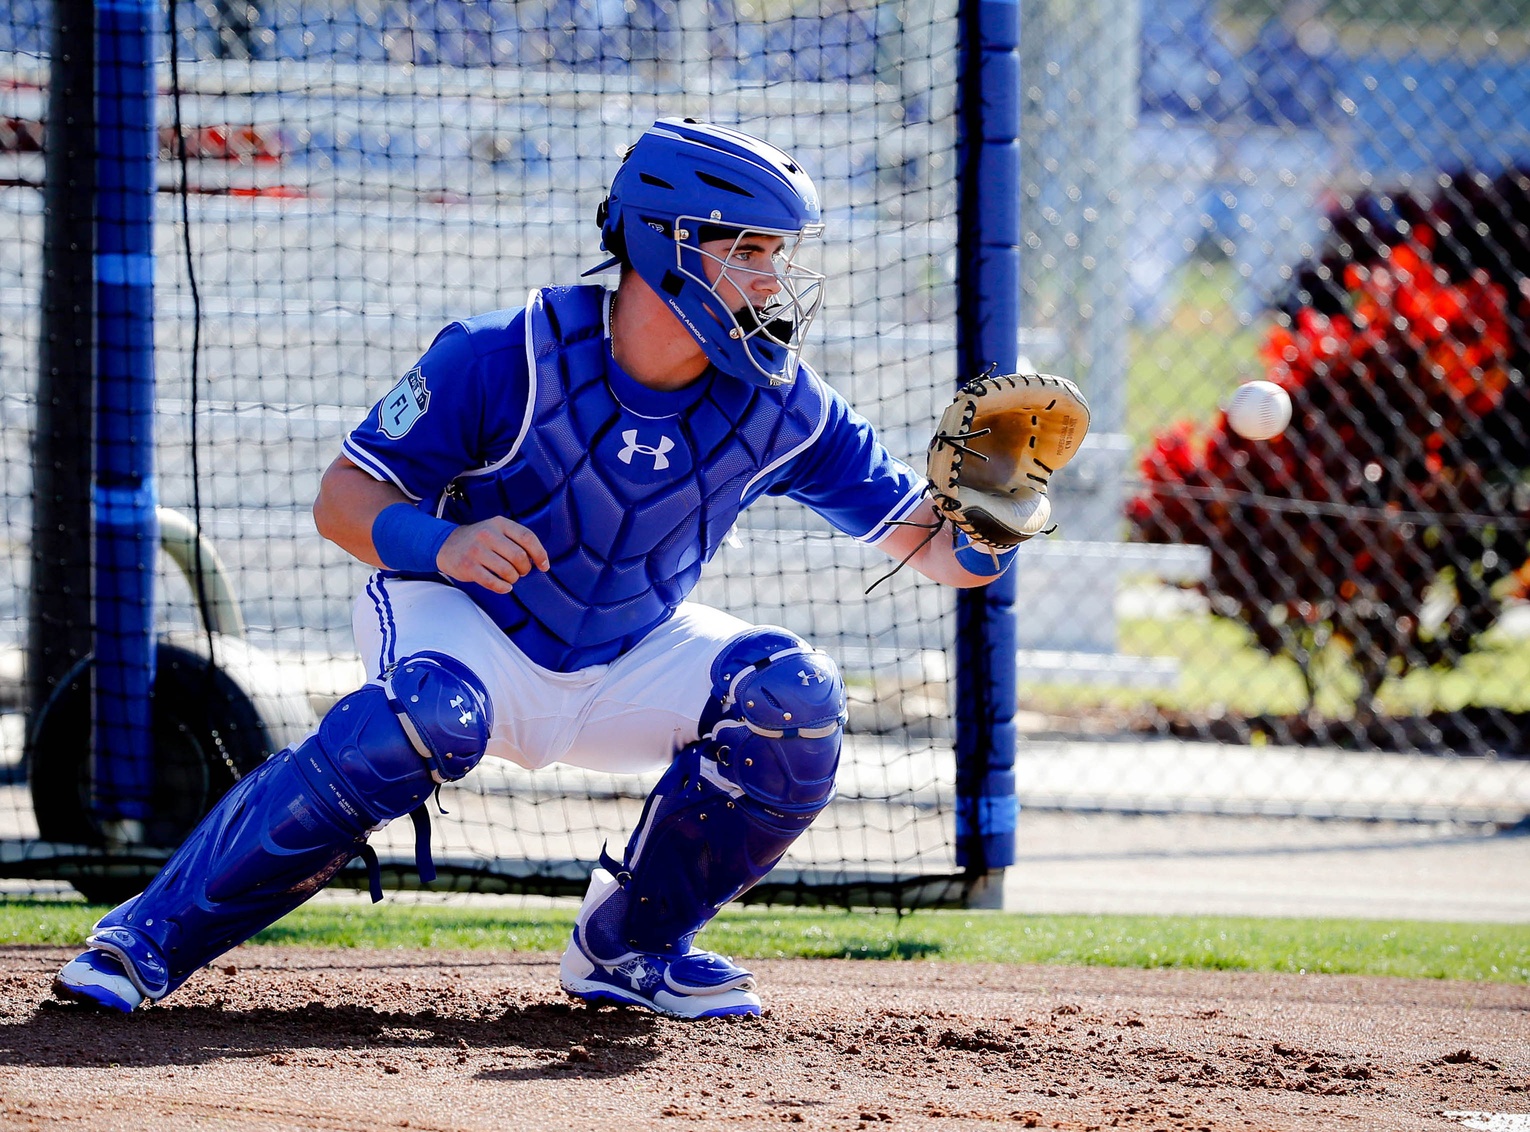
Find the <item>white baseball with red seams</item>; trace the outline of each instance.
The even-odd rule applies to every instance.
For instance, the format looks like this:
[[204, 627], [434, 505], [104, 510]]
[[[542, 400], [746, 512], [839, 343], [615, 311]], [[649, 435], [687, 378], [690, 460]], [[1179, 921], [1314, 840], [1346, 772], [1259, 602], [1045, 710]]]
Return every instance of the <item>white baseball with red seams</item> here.
[[1243, 384], [1235, 391], [1226, 408], [1227, 421], [1232, 430], [1243, 438], [1256, 441], [1271, 439], [1284, 431], [1292, 416], [1292, 406], [1289, 394], [1278, 384], [1265, 380], [1255, 380]]

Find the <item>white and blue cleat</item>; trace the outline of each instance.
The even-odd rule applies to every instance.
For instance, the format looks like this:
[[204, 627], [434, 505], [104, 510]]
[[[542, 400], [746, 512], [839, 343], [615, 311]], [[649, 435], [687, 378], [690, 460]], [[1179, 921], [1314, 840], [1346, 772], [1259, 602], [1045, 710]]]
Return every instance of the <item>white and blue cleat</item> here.
[[86, 951], [65, 965], [54, 980], [52, 991], [57, 997], [82, 1003], [88, 1006], [130, 1013], [146, 998], [129, 977], [123, 964], [117, 957], [99, 949]]
[[753, 976], [718, 954], [697, 950], [677, 959], [646, 953], [630, 953], [614, 963], [597, 962], [585, 952], [576, 935], [565, 952], [559, 969], [562, 986], [569, 994], [589, 1003], [642, 1007], [677, 1018], [698, 1019], [739, 1015], [760, 1016], [762, 1003], [753, 990]]
[[762, 1008], [753, 974], [716, 953], [693, 948], [684, 956], [672, 957], [653, 953], [629, 951], [611, 959], [596, 959], [588, 948], [585, 929], [591, 917], [618, 885], [608, 870], [597, 868], [560, 966], [560, 982], [565, 992], [588, 1003], [643, 1007], [673, 1017], [688, 1019], [761, 1015]]

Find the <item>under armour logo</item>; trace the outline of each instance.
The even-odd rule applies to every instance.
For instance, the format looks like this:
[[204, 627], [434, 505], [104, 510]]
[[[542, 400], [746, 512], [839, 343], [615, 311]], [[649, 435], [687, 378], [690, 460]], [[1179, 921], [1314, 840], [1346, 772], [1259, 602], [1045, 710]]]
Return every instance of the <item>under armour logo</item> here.
[[808, 686], [811, 680], [822, 684], [826, 679], [822, 672], [814, 669], [812, 670], [800, 670], [797, 674], [804, 686]]
[[618, 454], [618, 458], [625, 464], [631, 465], [634, 454], [641, 453], [653, 457], [655, 471], [669, 468], [670, 462], [666, 454], [675, 447], [675, 442], [667, 436], [661, 434], [657, 447], [638, 443], [638, 432], [635, 428], [622, 431], [622, 438], [626, 445]]
[[[473, 721], [473, 713], [470, 711], [464, 711], [461, 716], [457, 716], [457, 722], [465, 727]], [[467, 696], [453, 696], [450, 701], [451, 707], [460, 708], [469, 701]]]
[[[464, 710], [460, 712], [459, 723], [464, 726], [470, 724], [474, 719], [474, 713], [470, 711]], [[466, 702], [465, 697], [459, 694], [449, 701], [451, 707], [455, 709], [462, 709]]]
[[614, 968], [614, 973], [626, 977], [634, 991], [643, 992], [651, 992], [661, 981], [659, 971], [639, 956]]

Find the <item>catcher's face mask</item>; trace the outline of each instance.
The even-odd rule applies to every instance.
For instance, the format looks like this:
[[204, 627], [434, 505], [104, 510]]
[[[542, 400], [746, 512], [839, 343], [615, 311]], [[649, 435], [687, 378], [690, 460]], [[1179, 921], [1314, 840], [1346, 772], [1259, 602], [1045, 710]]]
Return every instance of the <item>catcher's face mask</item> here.
[[746, 359], [753, 372], [745, 374], [750, 380], [773, 384], [794, 378], [803, 337], [822, 303], [824, 275], [808, 262], [817, 258], [821, 225], [797, 232], [731, 231], [704, 224], [698, 218], [680, 217], [675, 235], [677, 269], [700, 290], [702, 308], [727, 338], [734, 354]]

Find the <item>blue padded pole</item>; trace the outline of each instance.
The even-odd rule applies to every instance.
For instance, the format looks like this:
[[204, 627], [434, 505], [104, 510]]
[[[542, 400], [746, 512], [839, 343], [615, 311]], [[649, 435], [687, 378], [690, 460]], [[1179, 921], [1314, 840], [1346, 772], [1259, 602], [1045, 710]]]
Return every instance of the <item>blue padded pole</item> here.
[[157, 145], [154, 51], [157, 4], [151, 0], [97, 0], [97, 158], [98, 208], [96, 226], [97, 393], [95, 467], [95, 732], [92, 806], [108, 833], [149, 817], [153, 774], [150, 703], [154, 674], [154, 579], [158, 544], [153, 473], [153, 218]]
[[[961, 0], [958, 126], [958, 382], [969, 380], [991, 365], [1012, 373], [1018, 362], [1020, 283], [1020, 10], [1018, 0]], [[1018, 805], [1015, 790], [1015, 715], [1017, 710], [1015, 608], [1017, 566], [985, 588], [961, 592], [957, 598], [956, 759], [957, 788], [956, 833], [957, 865], [977, 876], [1014, 864]]]

